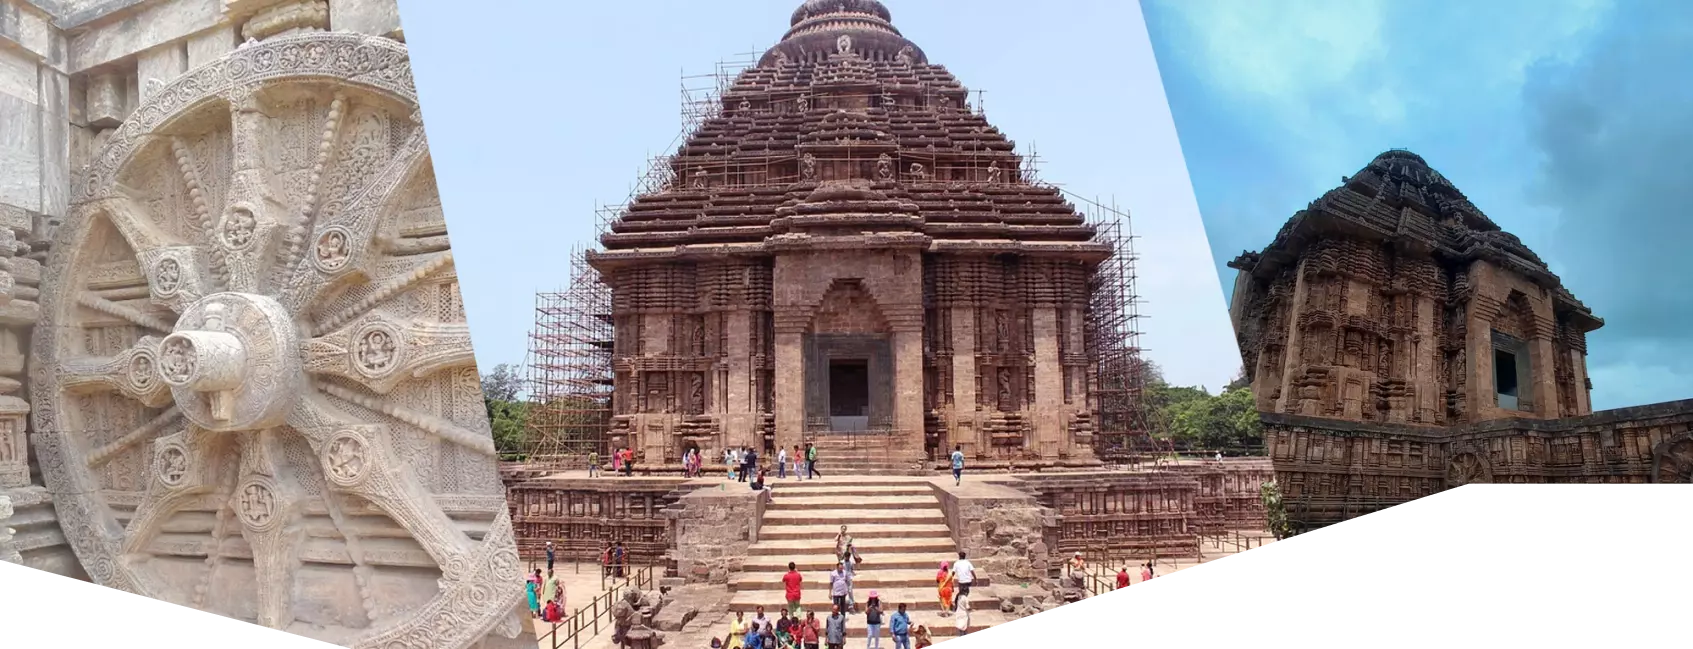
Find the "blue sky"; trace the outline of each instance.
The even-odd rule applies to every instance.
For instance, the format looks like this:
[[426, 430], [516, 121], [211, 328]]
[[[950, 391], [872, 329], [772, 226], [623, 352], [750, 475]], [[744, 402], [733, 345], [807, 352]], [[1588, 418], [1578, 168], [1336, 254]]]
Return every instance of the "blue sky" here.
[[[768, 46], [780, 38], [800, 0], [752, 0], [741, 2], [481, 2], [474, 11], [454, 0], [400, 0], [478, 359], [483, 368], [524, 361], [536, 292], [564, 287], [572, 245], [592, 237], [595, 205], [622, 202], [648, 157], [665, 153], [680, 130], [680, 75], [710, 72], [715, 61]], [[1010, 0], [972, 1], [967, 12], [940, 0], [889, 0], [894, 23], [936, 62], [947, 65], [971, 90], [984, 90], [988, 118], [1017, 142], [1038, 149], [1043, 178], [1085, 195], [1114, 200], [1135, 214], [1144, 320], [1142, 343], [1172, 382], [1218, 389], [1239, 371], [1239, 358], [1176, 135], [1137, 4], [1108, 1], [1042, 6]]]
[[1460, 1], [1228, 2], [1220, 0], [1145, 0], [1146, 19], [1219, 272], [1234, 275], [1222, 265], [1245, 249], [1260, 249], [1293, 213], [1389, 148], [1408, 148], [1422, 155], [1504, 229], [1523, 238], [1608, 325], [1590, 337], [1589, 364], [1596, 410], [1693, 397], [1693, 294], [1685, 290], [1686, 251], [1693, 238], [1693, 185], [1685, 168], [1693, 130], [1693, 3], [1658, 0], [1618, 3], [1593, 0]]

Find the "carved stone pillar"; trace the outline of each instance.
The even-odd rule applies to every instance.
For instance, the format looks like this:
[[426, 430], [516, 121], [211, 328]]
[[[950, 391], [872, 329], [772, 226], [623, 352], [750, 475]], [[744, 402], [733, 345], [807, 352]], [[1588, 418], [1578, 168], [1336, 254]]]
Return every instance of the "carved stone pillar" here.
[[942, 333], [951, 335], [953, 348], [952, 364], [953, 418], [950, 434], [951, 439], [943, 440], [944, 450], [950, 451], [955, 445], [965, 445], [972, 450], [978, 440], [979, 422], [976, 368], [976, 309], [968, 306], [952, 307], [951, 331]]
[[752, 313], [743, 309], [725, 313], [727, 377], [727, 384], [722, 392], [727, 394], [727, 402], [717, 410], [722, 413], [723, 439], [730, 445], [754, 445], [758, 406], [753, 389], [751, 334]]
[[1035, 399], [1032, 405], [1033, 445], [1046, 458], [1053, 457], [1063, 440], [1063, 426], [1067, 418], [1063, 395], [1063, 373], [1059, 356], [1059, 335], [1057, 310], [1049, 308], [1035, 308], [1032, 313], [1035, 359], [1032, 379], [1035, 385]]

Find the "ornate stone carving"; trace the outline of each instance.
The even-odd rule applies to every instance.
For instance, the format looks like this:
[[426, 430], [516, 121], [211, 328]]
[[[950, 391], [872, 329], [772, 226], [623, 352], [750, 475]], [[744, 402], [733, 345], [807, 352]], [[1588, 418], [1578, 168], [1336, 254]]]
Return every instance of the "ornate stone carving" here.
[[853, 42], [851, 36], [843, 34], [837, 38], [836, 43], [837, 52], [840, 54], [845, 55], [852, 53], [852, 48]]
[[816, 179], [816, 160], [812, 153], [804, 153], [801, 158], [801, 170], [802, 178], [807, 181], [811, 181]]
[[876, 173], [879, 180], [884, 181], [890, 181], [894, 179], [894, 171], [892, 158], [888, 154], [884, 153], [878, 156], [876, 167]]
[[1473, 483], [1487, 483], [1492, 481], [1491, 470], [1486, 460], [1476, 453], [1465, 452], [1455, 455], [1448, 463], [1446, 474], [1446, 487], [1450, 489]]
[[[465, 649], [496, 632], [514, 638], [520, 631], [521, 576], [449, 253], [422, 243], [445, 234], [404, 45], [347, 33], [308, 32], [266, 37], [183, 75], [137, 106], [78, 180], [74, 202], [50, 249], [31, 364], [36, 449], [67, 539], [95, 582], [364, 649]], [[381, 546], [362, 543], [354, 517], [385, 517], [405, 535], [386, 535]], [[203, 531], [164, 531], [186, 515], [216, 522]], [[20, 424], [8, 435], [6, 409], [0, 407], [0, 442], [22, 436]], [[239, 534], [252, 554], [229, 555], [225, 541]], [[9, 456], [0, 443], [0, 487]]]

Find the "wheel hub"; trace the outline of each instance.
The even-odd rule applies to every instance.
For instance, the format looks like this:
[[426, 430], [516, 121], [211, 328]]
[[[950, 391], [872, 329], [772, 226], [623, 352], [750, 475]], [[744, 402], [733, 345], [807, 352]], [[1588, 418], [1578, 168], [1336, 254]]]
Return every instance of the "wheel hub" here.
[[298, 335], [286, 309], [273, 298], [257, 294], [226, 292], [203, 297], [185, 310], [170, 335], [161, 342], [158, 366], [159, 377], [169, 386], [179, 410], [194, 424], [209, 430], [226, 432], [257, 429], [280, 425], [299, 392], [298, 384], [301, 374]]

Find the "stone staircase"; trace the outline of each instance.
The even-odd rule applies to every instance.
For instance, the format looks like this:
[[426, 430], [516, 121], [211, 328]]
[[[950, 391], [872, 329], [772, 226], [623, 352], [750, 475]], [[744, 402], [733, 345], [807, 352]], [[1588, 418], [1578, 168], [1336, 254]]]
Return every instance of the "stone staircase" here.
[[[926, 624], [935, 638], [956, 636], [954, 618], [941, 616], [934, 578], [941, 562], [956, 559], [957, 550], [930, 481], [912, 477], [843, 476], [812, 480], [777, 480], [759, 532], [759, 541], [751, 546], [741, 571], [732, 577], [730, 611], [745, 611], [749, 619], [760, 605], [773, 620], [786, 605], [781, 578], [792, 560], [804, 576], [801, 605], [823, 617], [829, 609], [828, 575], [833, 566], [834, 539], [842, 525], [847, 525], [863, 560], [855, 578], [855, 594], [861, 611], [849, 617], [849, 633], [857, 638], [865, 637], [862, 608], [871, 591], [877, 591], [889, 616], [904, 602], [914, 624]], [[980, 589], [971, 598], [972, 632], [1006, 621], [997, 601]]]
[[816, 446], [818, 453], [818, 469], [825, 476], [917, 476], [926, 474], [921, 464], [924, 452], [919, 444], [898, 441], [899, 435], [881, 432], [846, 433], [831, 432], [827, 433], [811, 433], [806, 436], [806, 441]]

